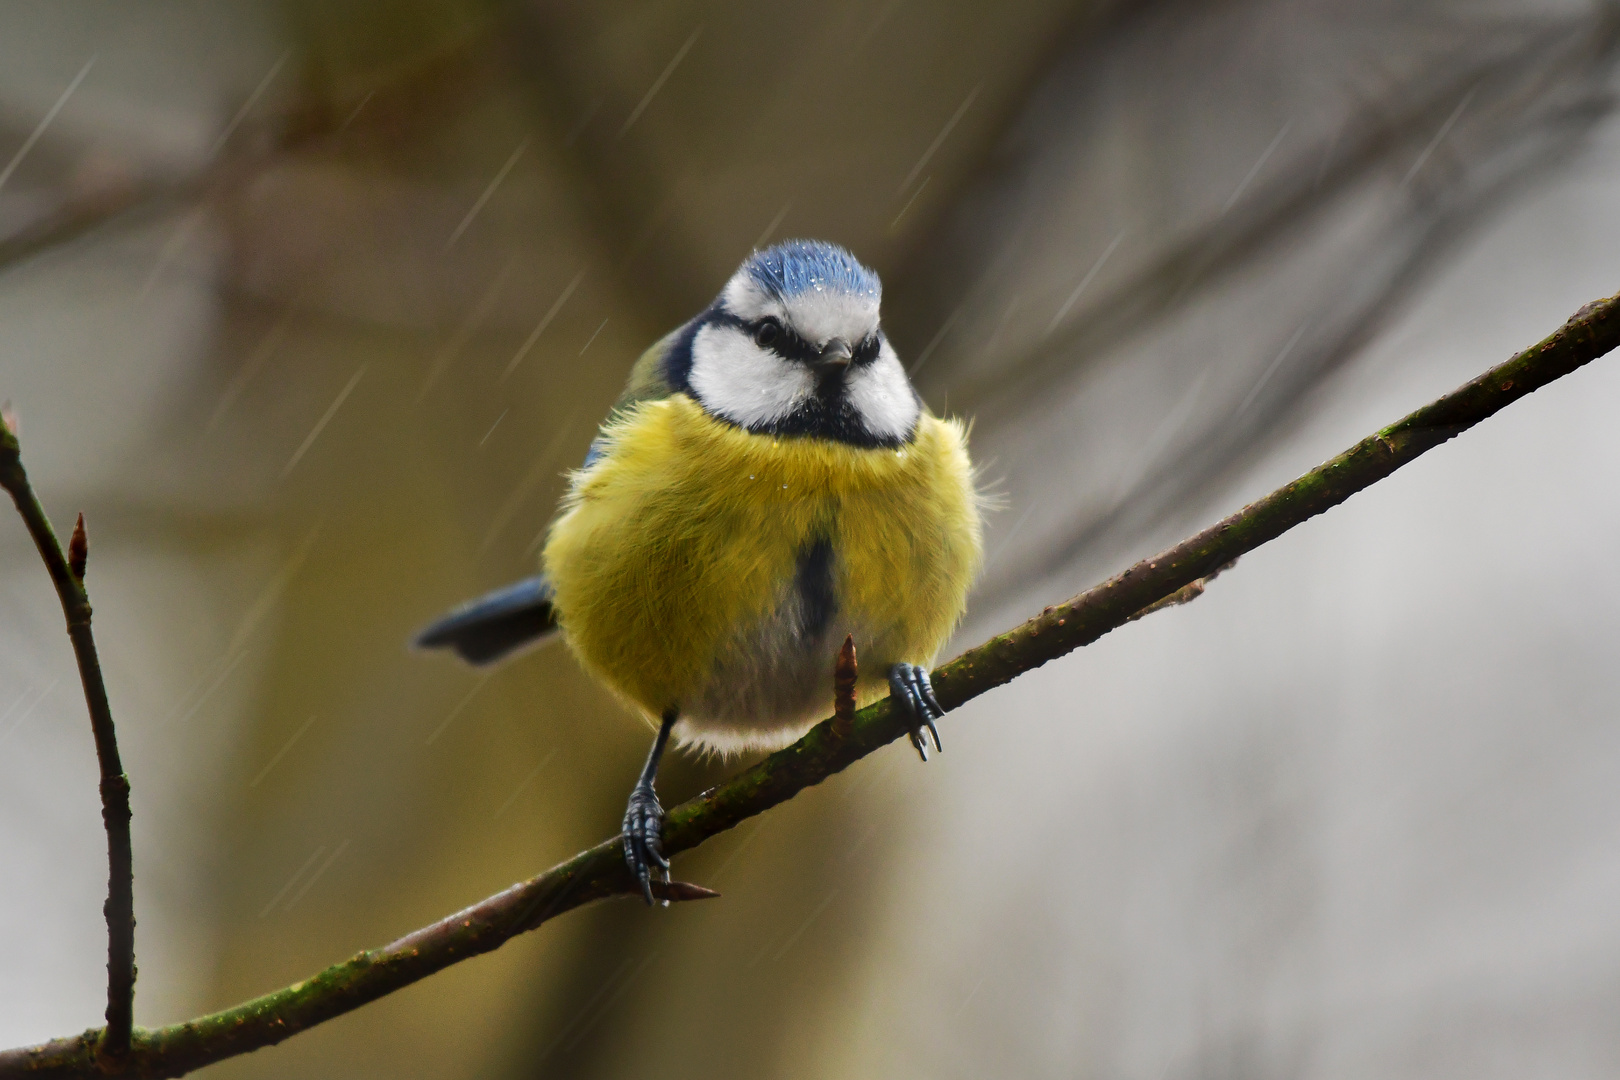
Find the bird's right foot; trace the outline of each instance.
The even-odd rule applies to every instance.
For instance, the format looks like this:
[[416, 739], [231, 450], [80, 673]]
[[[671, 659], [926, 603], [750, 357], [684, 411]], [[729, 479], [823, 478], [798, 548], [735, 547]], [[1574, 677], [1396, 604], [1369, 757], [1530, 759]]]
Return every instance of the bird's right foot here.
[[935, 697], [927, 670], [921, 666], [898, 662], [891, 669], [889, 675], [891, 697], [901, 709], [907, 718], [911, 742], [925, 763], [928, 759], [926, 731], [931, 734], [937, 752], [943, 752], [934, 721], [942, 717], [944, 712]]

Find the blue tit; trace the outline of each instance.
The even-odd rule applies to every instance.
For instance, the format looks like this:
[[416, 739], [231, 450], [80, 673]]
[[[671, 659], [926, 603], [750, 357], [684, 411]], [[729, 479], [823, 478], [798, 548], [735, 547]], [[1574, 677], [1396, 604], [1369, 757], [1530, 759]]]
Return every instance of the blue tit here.
[[828, 713], [837, 647], [852, 633], [862, 661], [856, 699], [863, 704], [889, 693], [909, 719], [911, 741], [923, 758], [939, 712], [926, 671], [959, 619], [982, 557], [981, 512], [962, 422], [933, 416], [915, 392], [880, 323], [880, 279], [844, 249], [824, 242], [791, 241], [751, 255], [705, 310], [646, 350], [572, 480], [542, 550], [542, 574], [473, 601], [423, 630], [417, 645], [449, 648], [480, 665], [560, 631], [582, 666], [658, 727], [651, 751], [630, 797], [622, 829], [626, 860], [650, 904], [652, 874], [668, 877], [654, 779], [668, 740], [715, 753], [770, 749], [790, 744]]

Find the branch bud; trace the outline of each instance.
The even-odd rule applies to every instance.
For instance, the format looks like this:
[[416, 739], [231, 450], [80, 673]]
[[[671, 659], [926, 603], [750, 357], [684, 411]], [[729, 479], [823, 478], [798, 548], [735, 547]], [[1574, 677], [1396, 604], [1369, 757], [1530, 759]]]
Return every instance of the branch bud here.
[[70, 539], [67, 556], [70, 570], [76, 580], [82, 584], [86, 570], [88, 551], [88, 544], [82, 511], [80, 512]]
[[855, 688], [858, 673], [855, 647], [851, 633], [841, 648], [837, 657], [834, 676], [835, 704], [834, 732], [842, 738], [851, 732], [856, 707]]

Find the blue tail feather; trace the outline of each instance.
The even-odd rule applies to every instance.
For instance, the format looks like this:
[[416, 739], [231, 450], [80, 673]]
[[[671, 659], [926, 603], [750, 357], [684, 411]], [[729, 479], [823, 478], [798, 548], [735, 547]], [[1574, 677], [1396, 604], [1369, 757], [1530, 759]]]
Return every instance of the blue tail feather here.
[[554, 633], [558, 628], [552, 603], [553, 589], [545, 576], [536, 576], [499, 589], [467, 603], [432, 623], [419, 633], [412, 643], [419, 648], [450, 648], [468, 662], [479, 665], [489, 664], [526, 645], [537, 643]]

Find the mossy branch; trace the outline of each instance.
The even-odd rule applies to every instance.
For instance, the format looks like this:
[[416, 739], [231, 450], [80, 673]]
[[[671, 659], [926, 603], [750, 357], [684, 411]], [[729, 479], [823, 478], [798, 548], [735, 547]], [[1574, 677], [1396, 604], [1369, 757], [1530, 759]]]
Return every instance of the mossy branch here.
[[[948, 710], [1098, 638], [1163, 601], [1191, 599], [1201, 584], [1235, 559], [1339, 503], [1515, 401], [1620, 345], [1620, 295], [1585, 306], [1550, 337], [1204, 531], [962, 655], [931, 673], [937, 698]], [[171, 1077], [284, 1039], [471, 956], [493, 950], [514, 936], [587, 902], [638, 891], [626, 872], [619, 839], [614, 837], [525, 882], [378, 949], [368, 950], [299, 983], [230, 1009], [168, 1028], [135, 1031], [124, 1073], [140, 1077]], [[670, 811], [665, 824], [664, 850], [672, 856], [786, 800], [906, 733], [906, 726], [885, 701], [821, 723], [798, 742]], [[0, 1080], [16, 1077], [86, 1077], [98, 1073], [99, 1028], [78, 1036], [0, 1053]], [[714, 894], [676, 882], [660, 894], [681, 901]]]

